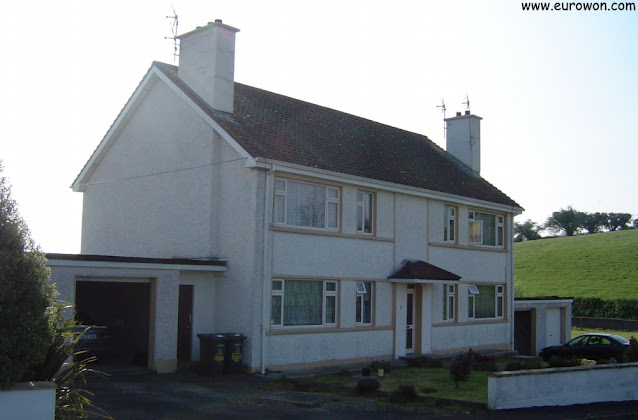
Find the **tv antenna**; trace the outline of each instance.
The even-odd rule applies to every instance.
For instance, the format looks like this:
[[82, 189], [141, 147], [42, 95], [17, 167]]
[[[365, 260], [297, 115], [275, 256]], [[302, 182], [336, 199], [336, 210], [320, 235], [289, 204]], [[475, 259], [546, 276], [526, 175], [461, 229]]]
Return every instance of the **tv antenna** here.
[[468, 95], [466, 95], [466, 101], [461, 104], [466, 105], [466, 111], [470, 111], [470, 101]]
[[438, 108], [441, 108], [441, 112], [443, 113], [443, 125], [444, 135], [444, 139], [446, 139], [446, 124], [445, 120], [446, 116], [446, 106], [443, 99], [442, 98], [441, 105], [440, 105], [435, 106]]
[[179, 55], [178, 50], [178, 35], [177, 37], [178, 31], [178, 16], [173, 5], [171, 5], [173, 12], [173, 16], [166, 16], [167, 19], [172, 19], [173, 21], [171, 25], [171, 30], [173, 37], [163, 37], [166, 39], [172, 39], [174, 46], [174, 52], [173, 54], [174, 58], [174, 62]]

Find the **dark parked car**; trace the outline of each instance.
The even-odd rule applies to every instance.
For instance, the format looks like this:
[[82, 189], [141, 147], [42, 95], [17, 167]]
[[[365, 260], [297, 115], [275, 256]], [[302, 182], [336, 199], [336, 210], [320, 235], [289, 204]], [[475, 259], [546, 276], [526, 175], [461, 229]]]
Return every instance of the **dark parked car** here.
[[539, 355], [545, 361], [549, 361], [550, 357], [571, 358], [584, 358], [594, 360], [612, 360], [621, 361], [623, 352], [629, 348], [629, 340], [623, 337], [612, 334], [585, 334], [574, 338], [568, 342], [562, 345], [543, 348]]
[[78, 357], [84, 359], [92, 356], [96, 356], [100, 360], [108, 357], [112, 350], [112, 337], [111, 328], [107, 326], [79, 325], [75, 327], [74, 332], [78, 334], [83, 333], [75, 347], [76, 352], [82, 352]]

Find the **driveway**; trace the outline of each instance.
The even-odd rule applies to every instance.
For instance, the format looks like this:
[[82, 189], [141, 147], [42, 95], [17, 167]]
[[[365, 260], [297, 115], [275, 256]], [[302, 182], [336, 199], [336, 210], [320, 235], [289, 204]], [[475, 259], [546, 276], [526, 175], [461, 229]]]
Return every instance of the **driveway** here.
[[267, 382], [277, 380], [270, 376], [240, 374], [234, 375], [210, 377], [196, 375], [191, 373], [159, 374], [138, 370], [134, 371], [115, 372], [108, 378], [92, 375], [87, 377], [88, 384], [87, 389], [95, 394], [92, 400], [96, 406], [102, 408], [117, 420], [136, 419], [230, 419], [241, 418], [264, 419], [379, 419], [434, 418], [443, 416], [447, 419], [537, 419], [638, 418], [638, 402], [592, 404], [567, 407], [549, 407], [491, 412], [481, 410], [461, 415], [449, 415], [439, 409], [422, 408], [412, 409], [408, 406], [382, 405], [371, 399], [355, 398], [339, 395], [281, 391], [272, 391], [273, 387], [267, 387]]

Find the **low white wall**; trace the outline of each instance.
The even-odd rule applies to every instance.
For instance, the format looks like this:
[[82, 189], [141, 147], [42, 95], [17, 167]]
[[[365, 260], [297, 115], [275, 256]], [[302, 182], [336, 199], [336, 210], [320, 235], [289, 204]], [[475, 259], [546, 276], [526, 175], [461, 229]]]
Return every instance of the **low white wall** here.
[[541, 406], [562, 406], [600, 402], [638, 400], [638, 363], [599, 365], [595, 366], [566, 368], [555, 368], [524, 371], [491, 373], [488, 379], [488, 407], [494, 410]]
[[12, 388], [8, 390], [0, 391], [0, 418], [5, 419], [20, 420], [43, 419], [54, 419], [55, 415], [55, 401], [56, 385], [52, 382], [18, 383]]

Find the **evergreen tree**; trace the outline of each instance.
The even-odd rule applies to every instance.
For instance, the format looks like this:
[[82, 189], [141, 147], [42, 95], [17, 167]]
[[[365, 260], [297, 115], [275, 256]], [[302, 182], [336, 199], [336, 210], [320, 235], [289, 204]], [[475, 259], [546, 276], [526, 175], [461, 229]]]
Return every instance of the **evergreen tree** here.
[[11, 188], [4, 174], [4, 168], [0, 160], [0, 388], [6, 388], [23, 379], [25, 375], [34, 364], [41, 363], [45, 357], [52, 337], [53, 331], [48, 319], [47, 309], [52, 305], [55, 289], [49, 282], [49, 271], [45, 264], [45, 257], [32, 240], [26, 224], [19, 214], [17, 204], [11, 197]]

